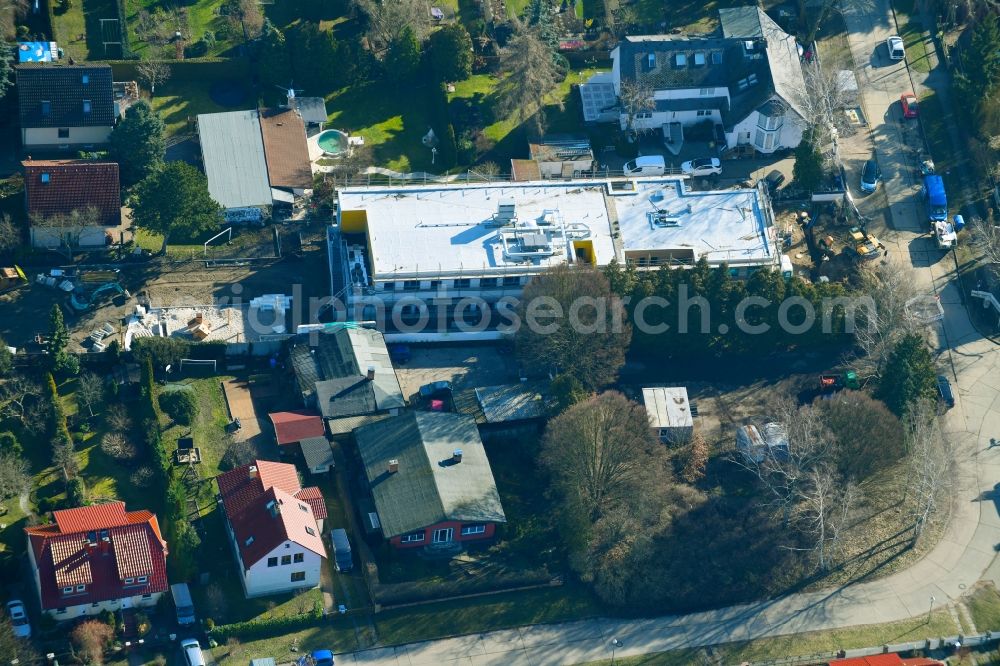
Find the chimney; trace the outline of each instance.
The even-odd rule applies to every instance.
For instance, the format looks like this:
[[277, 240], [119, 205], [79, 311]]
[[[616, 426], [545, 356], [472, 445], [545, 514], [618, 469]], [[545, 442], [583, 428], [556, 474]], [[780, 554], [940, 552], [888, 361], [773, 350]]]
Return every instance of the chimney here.
[[398, 459], [390, 459], [388, 462], [388, 473], [393, 474], [397, 473], [399, 469], [399, 463]]
[[256, 465], [250, 465], [248, 469], [248, 476], [251, 478], [257, 478], [258, 473], [258, 469]]
[[376, 369], [374, 365], [369, 365], [367, 369], [367, 381], [374, 381], [375, 377], [375, 373]]
[[463, 455], [463, 451], [460, 449], [455, 449], [453, 452], [452, 461], [456, 464], [462, 462]]

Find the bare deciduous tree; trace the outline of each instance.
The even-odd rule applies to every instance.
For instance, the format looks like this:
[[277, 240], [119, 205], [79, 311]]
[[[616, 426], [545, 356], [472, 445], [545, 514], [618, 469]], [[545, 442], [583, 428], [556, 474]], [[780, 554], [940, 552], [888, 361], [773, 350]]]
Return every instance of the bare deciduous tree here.
[[[553, 54], [549, 47], [534, 30], [519, 21], [515, 21], [513, 35], [501, 53], [501, 69], [505, 74], [497, 89], [498, 109], [505, 115], [513, 114], [520, 123], [530, 119], [532, 131], [538, 136], [543, 135], [546, 125], [545, 108], [545, 97], [558, 85], [560, 73], [553, 59]], [[561, 110], [564, 105], [560, 99], [555, 102]]]
[[974, 218], [971, 225], [972, 236], [975, 246], [981, 253], [995, 275], [1000, 278], [1000, 229], [992, 209], [990, 209], [986, 218]]
[[[525, 288], [521, 302], [520, 319], [530, 323], [517, 328], [515, 339], [518, 359], [528, 367], [551, 370], [558, 374], [568, 374], [575, 378], [588, 390], [598, 389], [613, 382], [625, 361], [625, 352], [631, 341], [631, 327], [624, 319], [622, 302], [611, 291], [609, 283], [603, 273], [586, 265], [570, 266], [563, 264], [535, 277]], [[547, 312], [561, 312], [562, 316], [555, 319], [554, 328], [529, 325], [535, 316], [547, 324], [551, 321], [536, 304], [553, 305]]]
[[803, 65], [804, 89], [800, 91], [795, 101], [805, 114], [805, 120], [812, 134], [814, 146], [825, 147], [835, 133], [850, 127], [842, 110], [852, 105], [850, 96], [843, 84], [837, 71], [824, 68], [818, 60]]
[[857, 487], [851, 482], [843, 483], [831, 466], [821, 464], [809, 471], [803, 484], [798, 488], [798, 515], [803, 531], [811, 535], [814, 542], [813, 549], [816, 555], [817, 567], [820, 571], [826, 571], [836, 555], [840, 545], [843, 529], [847, 526], [850, 515], [858, 495]]
[[380, 53], [384, 51], [390, 43], [399, 37], [405, 27], [410, 27], [418, 41], [422, 41], [427, 35], [430, 29], [430, 17], [426, 4], [417, 0], [354, 0], [355, 4], [368, 18], [368, 40], [373, 51]]
[[810, 406], [799, 406], [789, 395], [773, 400], [767, 407], [767, 417], [757, 426], [760, 433], [778, 433], [774, 426], [779, 426], [784, 442], [765, 442], [760, 448], [739, 452], [732, 458], [734, 462], [757, 476], [772, 498], [771, 503], [780, 514], [783, 527], [787, 527], [790, 523], [794, 510], [813, 471], [829, 463], [833, 458], [833, 440], [818, 411]]
[[105, 652], [113, 637], [113, 629], [106, 623], [97, 619], [85, 621], [75, 627], [70, 635], [73, 644], [84, 662], [98, 666], [104, 663]]
[[79, 471], [79, 462], [76, 457], [74, 448], [72, 442], [53, 443], [53, 464], [61, 470], [64, 479], [68, 480], [76, 476]]
[[647, 478], [651, 463], [665, 464], [664, 448], [654, 437], [644, 408], [616, 392], [608, 392], [575, 405], [549, 423], [543, 446], [542, 461], [552, 474], [555, 484], [561, 488], [568, 500], [578, 504], [579, 510], [593, 521], [615, 506], [630, 499]]
[[135, 68], [140, 79], [150, 90], [151, 96], [155, 95], [155, 87], [165, 82], [170, 78], [171, 70], [169, 66], [161, 62], [156, 62], [149, 60], [142, 60]]
[[655, 101], [651, 87], [639, 81], [628, 80], [622, 79], [619, 97], [622, 112], [625, 118], [625, 129], [634, 137], [647, 129], [635, 127], [639, 114], [651, 111], [655, 108]]
[[914, 541], [919, 540], [928, 524], [945, 500], [954, 478], [954, 458], [947, 439], [943, 435], [936, 414], [936, 406], [933, 401], [925, 399], [918, 402], [911, 410], [907, 418], [907, 439], [911, 453], [910, 462], [911, 469], [909, 486], [915, 491], [914, 518]]
[[30, 430], [33, 422], [44, 427], [45, 418], [35, 418], [43, 415], [33, 413], [33, 407], [39, 405], [36, 399], [40, 394], [40, 386], [22, 375], [16, 374], [6, 379], [0, 388], [0, 414], [12, 418], [17, 419], [22, 426]]
[[97, 374], [90, 372], [86, 372], [79, 376], [76, 396], [79, 403], [87, 409], [90, 416], [94, 416], [94, 407], [100, 404], [104, 399], [104, 382]]
[[135, 447], [129, 442], [123, 434], [116, 432], [109, 432], [102, 437], [101, 444], [101, 451], [111, 457], [121, 460], [129, 460], [135, 457], [136, 453]]
[[18, 495], [29, 490], [31, 483], [30, 469], [25, 459], [18, 455], [10, 452], [0, 452], [0, 499], [7, 499]]
[[132, 425], [132, 421], [130, 416], [124, 406], [119, 403], [114, 403], [107, 411], [105, 418], [107, 424], [110, 429], [115, 432], [119, 432], [123, 433], [128, 431]]
[[72, 252], [80, 246], [81, 238], [88, 228], [97, 227], [101, 223], [99, 211], [94, 206], [83, 209], [74, 210], [67, 214], [60, 214], [45, 216], [36, 214], [31, 216], [30, 221], [32, 227], [45, 231], [47, 235], [54, 235], [58, 243], [57, 250], [69, 257], [72, 257]]
[[857, 309], [854, 334], [856, 343], [864, 353], [855, 363], [859, 368], [871, 374], [880, 375], [890, 351], [901, 338], [915, 329], [915, 323], [906, 310], [906, 302], [917, 294], [908, 269], [894, 262], [881, 262], [874, 265], [866, 265], [859, 268], [859, 279], [862, 292], [866, 295], [867, 306]]
[[221, 463], [222, 467], [226, 469], [232, 469], [252, 462], [256, 459], [258, 452], [255, 445], [247, 439], [237, 438], [227, 434], [224, 449], [224, 454]]
[[6, 213], [0, 213], [0, 253], [7, 252], [19, 246], [22, 242], [20, 229], [13, 221], [10, 215]]

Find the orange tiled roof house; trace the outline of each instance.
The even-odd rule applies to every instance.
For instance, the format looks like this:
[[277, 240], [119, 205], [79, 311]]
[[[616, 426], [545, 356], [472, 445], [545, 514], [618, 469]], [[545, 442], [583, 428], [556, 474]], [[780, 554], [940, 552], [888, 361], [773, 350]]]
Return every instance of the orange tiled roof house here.
[[43, 612], [61, 621], [88, 615], [96, 615], [103, 611], [154, 606], [168, 587], [166, 568], [167, 544], [162, 536], [156, 516], [147, 510], [126, 511], [124, 503], [119, 501], [53, 512], [54, 523], [25, 528], [28, 544], [28, 552], [36, 589]]

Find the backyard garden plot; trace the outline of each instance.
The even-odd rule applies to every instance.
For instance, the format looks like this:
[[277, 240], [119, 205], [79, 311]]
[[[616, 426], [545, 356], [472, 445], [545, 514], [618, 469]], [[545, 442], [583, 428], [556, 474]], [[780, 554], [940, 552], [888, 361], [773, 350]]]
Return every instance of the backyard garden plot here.
[[179, 47], [186, 57], [213, 56], [223, 54], [241, 41], [243, 37], [238, 22], [228, 20], [225, 15], [224, 0], [201, 0], [186, 6], [159, 3], [154, 0], [122, 0], [125, 4], [128, 39], [131, 49], [135, 54], [152, 59], [175, 58]]

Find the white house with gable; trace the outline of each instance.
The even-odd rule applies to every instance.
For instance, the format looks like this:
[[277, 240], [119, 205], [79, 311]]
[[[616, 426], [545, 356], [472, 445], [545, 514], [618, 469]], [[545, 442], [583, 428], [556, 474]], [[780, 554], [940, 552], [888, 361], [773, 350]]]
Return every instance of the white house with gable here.
[[679, 152], [684, 130], [708, 121], [713, 125], [716, 140], [727, 147], [750, 146], [760, 154], [794, 148], [800, 143], [805, 125], [805, 114], [802, 103], [805, 87], [798, 44], [756, 5], [719, 10], [721, 29], [714, 34], [699, 36], [655, 35], [625, 37], [612, 51], [613, 69], [610, 75], [602, 74], [581, 88], [586, 122], [616, 120], [625, 130], [630, 118], [619, 102], [616, 114], [611, 114], [608, 104], [612, 92], [620, 101], [623, 81], [637, 82], [652, 91], [653, 107], [640, 110], [633, 120], [634, 129], [660, 131], [672, 152]]
[[265, 461], [256, 461], [220, 475], [217, 479], [227, 531], [240, 572], [245, 596], [251, 598], [317, 587], [320, 583], [320, 573], [326, 553], [322, 537], [323, 521], [327, 515], [324, 500], [318, 488], [301, 488], [294, 465]]

